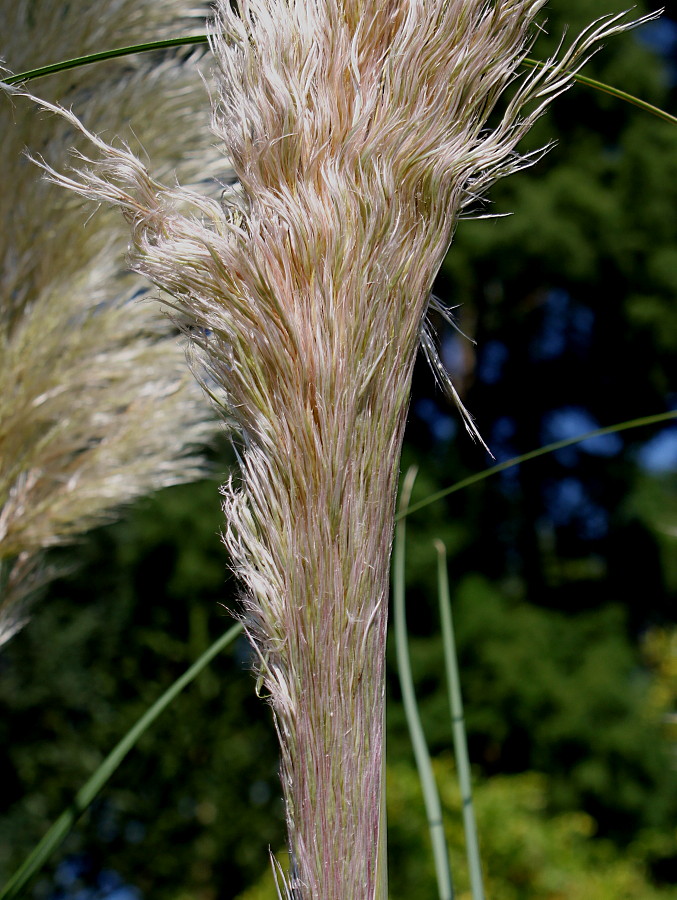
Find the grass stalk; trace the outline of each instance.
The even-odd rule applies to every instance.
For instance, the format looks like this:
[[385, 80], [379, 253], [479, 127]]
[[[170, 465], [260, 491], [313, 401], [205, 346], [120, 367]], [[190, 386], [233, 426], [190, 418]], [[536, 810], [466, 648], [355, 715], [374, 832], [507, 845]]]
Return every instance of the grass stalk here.
[[175, 681], [141, 717], [112, 750], [89, 779], [77, 793], [73, 801], [54, 823], [24, 862], [0, 891], [0, 900], [11, 900], [20, 896], [29, 881], [44, 865], [63, 842], [81, 816], [93, 801], [140, 738], [170, 704], [200, 673], [204, 668], [242, 632], [242, 624], [236, 624], [229, 629], [204, 652], [179, 679]]
[[463, 705], [448, 582], [446, 547], [442, 541], [435, 539], [434, 544], [437, 551], [438, 579], [438, 592], [446, 674], [451, 716], [454, 750], [461, 794], [463, 820], [471, 888], [473, 900], [484, 900], [484, 894], [478, 836], [472, 796], [471, 776], [465, 728]]
[[[438, 890], [440, 900], [453, 900], [454, 894], [451, 870], [444, 830], [441, 803], [421, 722], [415, 695], [407, 642], [405, 602], [405, 575], [406, 519], [401, 519], [396, 528], [393, 564], [394, 619], [398, 672], [404, 709], [422, 789], [433, 851]], [[409, 502], [417, 470], [412, 466], [405, 475], [400, 502], [401, 508], [406, 508]]]

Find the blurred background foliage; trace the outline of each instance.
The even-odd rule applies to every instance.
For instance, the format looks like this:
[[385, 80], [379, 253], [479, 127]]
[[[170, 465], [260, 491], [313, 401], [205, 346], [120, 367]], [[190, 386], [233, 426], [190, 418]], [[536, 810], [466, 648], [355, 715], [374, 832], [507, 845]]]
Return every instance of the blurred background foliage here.
[[[488, 898], [495, 900], [607, 900], [677, 898], [677, 425], [596, 439], [515, 468], [412, 515], [408, 531], [408, 613], [415, 678], [441, 787], [460, 898], [468, 898], [437, 617], [433, 537], [447, 544]], [[435, 291], [457, 310], [460, 327], [477, 341], [477, 348], [452, 331], [441, 331], [442, 354], [497, 461], [596, 427], [676, 407], [674, 361], [677, 344], [677, 129], [598, 92], [577, 86], [559, 100], [530, 136], [529, 146], [558, 142], [535, 168], [496, 186], [486, 211], [512, 214], [498, 220], [462, 222]], [[217, 485], [234, 466], [226, 441], [213, 451], [214, 480], [161, 493], [52, 561], [69, 569], [37, 606], [32, 622], [0, 654], [0, 879], [10, 874], [119, 737], [154, 699], [229, 625], [238, 590], [218, 538], [221, 522]], [[35, 899], [264, 900], [273, 897], [266, 855], [285, 846], [274, 731], [267, 706], [254, 696], [250, 652], [242, 639], [191, 686], [143, 739], [31, 891]], [[424, 900], [437, 896], [419, 788], [391, 664], [388, 725], [391, 897]], [[404, 463], [420, 466], [414, 501], [491, 463], [468, 439], [422, 363], [416, 374]], [[585, 71], [674, 112], [677, 77], [677, 16], [671, 7], [661, 22], [609, 42]], [[567, 23], [574, 34], [593, 17], [620, 9], [612, 0], [553, 0], [534, 55], [544, 59]]]

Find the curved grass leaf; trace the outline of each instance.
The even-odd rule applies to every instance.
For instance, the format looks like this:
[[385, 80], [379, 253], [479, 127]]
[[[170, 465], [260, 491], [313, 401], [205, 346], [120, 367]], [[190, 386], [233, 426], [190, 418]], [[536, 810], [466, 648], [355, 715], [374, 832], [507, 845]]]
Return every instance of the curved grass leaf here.
[[437, 539], [434, 542], [438, 557], [438, 593], [447, 684], [452, 726], [454, 750], [462, 803], [462, 812], [471, 889], [472, 900], [484, 900], [484, 894], [479, 845], [472, 795], [471, 775], [467, 744], [462, 698], [454, 632], [447, 569], [447, 551], [443, 542]]
[[65, 839], [78, 819], [83, 814], [142, 735], [185, 687], [224, 649], [242, 632], [243, 626], [237, 623], [209, 647], [192, 665], [142, 716], [113, 749], [77, 794], [71, 804], [59, 817], [20, 867], [0, 891], [0, 900], [10, 900], [20, 896], [31, 877], [36, 874]]
[[666, 413], [657, 414], [623, 422], [588, 432], [575, 437], [552, 443], [496, 465], [470, 476], [415, 503], [400, 510], [396, 515], [396, 521], [443, 498], [512, 467], [522, 463], [584, 441], [591, 438], [655, 424], [671, 420], [677, 419], [677, 411], [671, 411]]
[[[450, 865], [443, 823], [441, 803], [429, 753], [417, 706], [407, 642], [407, 633], [405, 603], [405, 574], [406, 519], [402, 518], [396, 527], [393, 558], [393, 605], [398, 675], [401, 688], [403, 704], [423, 794], [426, 813], [432, 844], [438, 888], [439, 900], [453, 900], [454, 894]], [[408, 470], [403, 483], [400, 502], [401, 507], [408, 505], [417, 469], [413, 467]]]
[[[206, 34], [202, 34], [149, 42], [104, 51], [50, 64], [15, 74], [3, 79], [6, 84], [16, 85], [59, 72], [122, 56], [185, 45], [206, 44], [208, 39]], [[646, 112], [677, 125], [677, 117], [633, 95], [607, 84], [577, 73], [573, 78], [579, 83], [636, 106]], [[544, 68], [547, 64], [542, 61], [526, 58], [523, 63], [527, 68]]]
[[[677, 117], [637, 97], [610, 85], [577, 73], [574, 77], [577, 82], [601, 92], [608, 94], [633, 105], [655, 116], [673, 124], [677, 124]], [[541, 61], [528, 58], [525, 58], [522, 63], [529, 68], [545, 68], [546, 64]]]
[[209, 41], [205, 34], [148, 42], [112, 49], [57, 62], [15, 74], [3, 79], [5, 84], [12, 85], [24, 83], [41, 77], [111, 59], [139, 53], [181, 46], [196, 44], [205, 44]]

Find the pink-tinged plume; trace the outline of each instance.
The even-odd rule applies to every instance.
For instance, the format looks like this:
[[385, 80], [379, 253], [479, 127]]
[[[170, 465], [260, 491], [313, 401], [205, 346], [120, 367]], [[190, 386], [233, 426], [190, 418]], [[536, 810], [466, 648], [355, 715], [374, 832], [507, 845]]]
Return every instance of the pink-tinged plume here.
[[[274, 710], [282, 748], [283, 781], [294, 870], [287, 894], [303, 900], [385, 900], [386, 888], [381, 836], [384, 668], [389, 562], [398, 467], [414, 359], [420, 342], [434, 358], [433, 340], [424, 325], [433, 280], [451, 241], [458, 217], [495, 179], [529, 164], [514, 148], [553, 98], [566, 88], [596, 41], [628, 26], [620, 16], [607, 17], [591, 27], [546, 67], [522, 78], [520, 67], [545, 0], [241, 0], [235, 10], [220, 0], [211, 42], [219, 71], [214, 97], [214, 129], [239, 180], [218, 202], [158, 183], [126, 149], [108, 146], [91, 134], [103, 158], [60, 182], [94, 199], [119, 204], [132, 228], [133, 266], [173, 295], [175, 308], [192, 327], [195, 372], [240, 430], [242, 481], [225, 486], [226, 543], [244, 587], [244, 618], [258, 656], [261, 679]], [[510, 84], [511, 99], [497, 103]]]

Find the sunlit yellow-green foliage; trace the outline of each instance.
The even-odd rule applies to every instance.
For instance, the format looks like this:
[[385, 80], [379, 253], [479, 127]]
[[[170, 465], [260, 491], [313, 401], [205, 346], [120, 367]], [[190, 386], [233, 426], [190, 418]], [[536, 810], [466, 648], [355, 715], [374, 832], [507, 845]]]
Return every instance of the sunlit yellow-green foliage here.
[[[529, 772], [520, 775], [495, 777], [477, 785], [475, 799], [487, 894], [493, 900], [608, 900], [668, 898], [672, 894], [654, 889], [648, 881], [639, 855], [629, 851], [621, 857], [610, 843], [595, 839], [596, 822], [588, 815], [578, 811], [549, 816], [546, 803], [547, 779], [537, 773]], [[436, 898], [434, 873], [422, 808], [418, 778], [413, 768], [398, 766], [390, 771], [389, 818], [392, 851], [391, 862], [393, 898], [415, 897], [423, 900]], [[441, 757], [434, 763], [447, 823], [447, 832], [459, 900], [470, 900], [462, 832], [460, 799], [453, 765], [449, 757]]]
[[[528, 772], [520, 775], [495, 777], [478, 783], [474, 793], [483, 860], [486, 896], [492, 900], [668, 900], [676, 895], [672, 888], [658, 889], [650, 883], [643, 859], [652, 842], [648, 837], [622, 853], [609, 842], [595, 837], [596, 823], [587, 813], [573, 811], [554, 815], [547, 811], [547, 777], [538, 773]], [[434, 868], [418, 776], [412, 764], [397, 764], [388, 766], [388, 806], [390, 889], [391, 900], [438, 900]], [[433, 761], [442, 800], [457, 900], [472, 900], [465, 857], [460, 798], [453, 762], [447, 754]], [[268, 870], [257, 883], [238, 896], [235, 900], [277, 900], [272, 870]]]
[[649, 630], [644, 638], [642, 648], [645, 659], [653, 671], [653, 677], [650, 699], [654, 707], [663, 715], [668, 733], [677, 750], [677, 627], [673, 625], [668, 627], [659, 627]]

